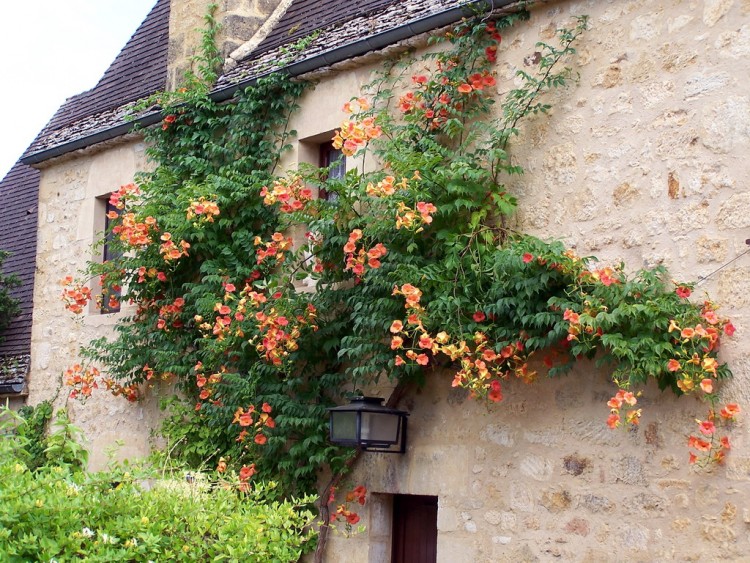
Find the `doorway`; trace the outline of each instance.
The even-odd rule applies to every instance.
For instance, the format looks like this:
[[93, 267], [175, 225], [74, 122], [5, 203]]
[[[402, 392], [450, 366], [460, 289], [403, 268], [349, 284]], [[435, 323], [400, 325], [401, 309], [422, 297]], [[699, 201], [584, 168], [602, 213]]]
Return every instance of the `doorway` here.
[[393, 523], [391, 563], [435, 563], [437, 558], [437, 522], [438, 496], [408, 495], [393, 495]]

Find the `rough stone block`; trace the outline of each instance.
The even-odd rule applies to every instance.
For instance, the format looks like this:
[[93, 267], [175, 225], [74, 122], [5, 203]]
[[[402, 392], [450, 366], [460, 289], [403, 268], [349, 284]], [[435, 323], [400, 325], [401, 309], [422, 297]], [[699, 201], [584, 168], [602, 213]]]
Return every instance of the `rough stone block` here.
[[604, 513], [612, 512], [615, 508], [615, 506], [609, 498], [603, 496], [592, 494], [585, 494], [577, 498], [577, 506], [582, 507], [593, 513], [606, 512]]
[[716, 104], [707, 104], [703, 110], [702, 126], [703, 130], [701, 138], [702, 144], [715, 153], [720, 154], [725, 154], [729, 152], [739, 143], [745, 144], [750, 134], [750, 102], [746, 96], [730, 96]]
[[662, 31], [664, 23], [659, 13], [654, 13], [639, 15], [632, 20], [630, 27], [630, 40], [637, 42], [646, 41], [657, 38]]
[[668, 508], [669, 503], [668, 499], [649, 493], [641, 493], [633, 497], [624, 498], [622, 505], [625, 512], [630, 514], [637, 513], [648, 513], [663, 512]]
[[570, 494], [567, 490], [549, 490], [542, 493], [541, 504], [551, 512], [560, 512], [569, 508], [572, 502], [572, 498]]
[[706, 26], [711, 27], [715, 26], [719, 20], [727, 14], [734, 4], [736, 0], [705, 0], [703, 15], [703, 21]]
[[513, 482], [510, 487], [510, 506], [512, 509], [524, 512], [533, 512], [535, 507], [534, 495], [531, 489], [517, 482]]
[[579, 535], [585, 537], [590, 533], [590, 527], [589, 523], [585, 518], [575, 517], [568, 522], [565, 527], [565, 531], [569, 533]]
[[480, 438], [485, 441], [488, 441], [501, 446], [509, 448], [514, 446], [515, 443], [514, 434], [507, 426], [495, 425], [489, 425], [480, 432]]
[[553, 464], [552, 460], [538, 456], [527, 456], [520, 462], [519, 467], [522, 474], [531, 478], [537, 481], [546, 481], [551, 478], [553, 471]]
[[574, 476], [579, 476], [583, 473], [591, 468], [592, 463], [590, 459], [585, 457], [580, 456], [577, 454], [571, 454], [563, 458], [563, 466], [566, 472]]

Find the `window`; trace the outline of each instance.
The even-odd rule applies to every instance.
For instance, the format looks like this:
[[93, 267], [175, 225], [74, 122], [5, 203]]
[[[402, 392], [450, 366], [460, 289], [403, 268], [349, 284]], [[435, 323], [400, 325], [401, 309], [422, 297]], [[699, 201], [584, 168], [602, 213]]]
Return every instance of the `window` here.
[[391, 563], [435, 563], [437, 559], [437, 522], [438, 496], [406, 495], [394, 495], [393, 500], [393, 522]]
[[[105, 204], [97, 207], [103, 210], [104, 216], [104, 232], [105, 234], [101, 258], [103, 264], [109, 261], [120, 257], [122, 255], [113, 249], [112, 244], [113, 233], [111, 231], [111, 221], [108, 215], [111, 212], [119, 213], [116, 207], [109, 202], [109, 196], [102, 202]], [[120, 303], [121, 289], [106, 288], [102, 287], [101, 294], [101, 304], [98, 312], [105, 314], [120, 312]]]
[[[328, 179], [333, 179], [338, 180], [343, 179], [346, 173], [346, 162], [345, 157], [340, 149], [335, 149], [331, 141], [320, 144], [320, 149], [319, 166], [323, 168], [331, 167], [328, 175]], [[338, 194], [330, 193], [321, 188], [319, 198], [331, 202], [335, 202], [338, 198]]]

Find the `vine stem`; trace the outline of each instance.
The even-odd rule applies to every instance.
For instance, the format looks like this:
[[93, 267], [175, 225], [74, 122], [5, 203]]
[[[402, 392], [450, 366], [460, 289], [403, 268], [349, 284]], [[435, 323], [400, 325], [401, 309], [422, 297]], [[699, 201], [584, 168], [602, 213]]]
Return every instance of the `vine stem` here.
[[[314, 563], [323, 563], [324, 559], [325, 550], [331, 526], [330, 521], [330, 510], [328, 500], [333, 489], [337, 487], [346, 474], [350, 471], [361, 457], [363, 450], [358, 449], [345, 463], [341, 471], [333, 475], [322, 492], [319, 500], [321, 525], [320, 523], [318, 544], [314, 556]], [[407, 390], [408, 385], [400, 380], [389, 397], [385, 406], [389, 408], [396, 408]]]

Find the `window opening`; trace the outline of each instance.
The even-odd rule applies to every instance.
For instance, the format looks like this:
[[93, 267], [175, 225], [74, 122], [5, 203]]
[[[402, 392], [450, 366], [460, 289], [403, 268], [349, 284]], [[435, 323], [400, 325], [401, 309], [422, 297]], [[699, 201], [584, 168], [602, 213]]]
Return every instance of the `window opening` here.
[[[112, 243], [114, 235], [111, 230], [111, 220], [109, 217], [109, 212], [121, 213], [107, 198], [104, 209], [105, 213], [105, 234], [102, 255], [102, 259], [103, 263], [119, 258], [123, 255], [119, 252], [114, 250]], [[121, 289], [115, 289], [102, 287], [100, 312], [103, 314], [120, 312], [120, 305]], [[117, 306], [112, 306], [115, 302]]]
[[[344, 155], [341, 150], [333, 147], [332, 141], [320, 145], [320, 149], [319, 166], [323, 168], [329, 168], [328, 179], [339, 180], [343, 179], [346, 173], [346, 160]], [[330, 202], [336, 202], [338, 199], [338, 194], [327, 191], [321, 187], [319, 195], [320, 198]]]

